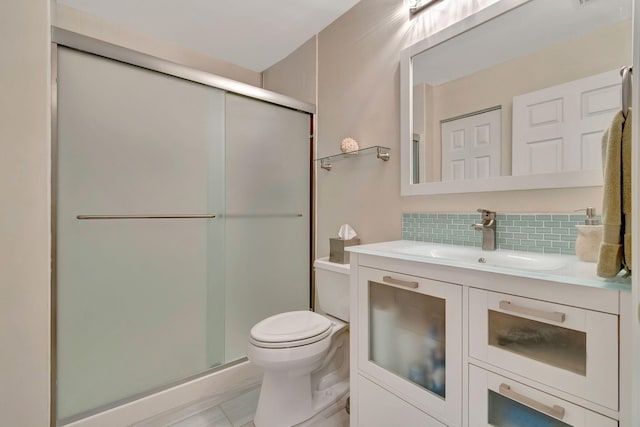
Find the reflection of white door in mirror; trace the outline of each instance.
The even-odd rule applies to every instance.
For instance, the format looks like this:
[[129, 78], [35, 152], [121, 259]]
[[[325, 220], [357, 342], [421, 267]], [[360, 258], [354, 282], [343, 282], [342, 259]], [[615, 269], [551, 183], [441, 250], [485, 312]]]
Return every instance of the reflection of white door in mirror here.
[[501, 129], [501, 107], [488, 111], [447, 120], [441, 121], [442, 169], [442, 181], [484, 178], [500, 175]]
[[[401, 54], [401, 121], [402, 195], [439, 194], [553, 188], [602, 186], [599, 146], [601, 134], [619, 108], [621, 78], [615, 71], [632, 63], [632, 0], [615, 0], [584, 2], [548, 0], [506, 0], [495, 2], [469, 17], [406, 48]], [[496, 105], [501, 105], [499, 153], [489, 161], [485, 155], [477, 161], [468, 155], [464, 163], [479, 164], [481, 173], [469, 172], [460, 159], [450, 155], [451, 145], [442, 139], [441, 123], [449, 118], [466, 116]], [[547, 89], [565, 85], [574, 91], [571, 95], [554, 95], [536, 100], [529, 98], [523, 111], [518, 105], [519, 101]], [[576, 88], [577, 83], [606, 74], [606, 79]], [[419, 143], [414, 142], [413, 134], [419, 135]], [[462, 136], [455, 133], [444, 138]]]
[[513, 97], [512, 175], [523, 175], [582, 170], [601, 170], [601, 138], [604, 131], [609, 125], [613, 114], [621, 109], [621, 81], [618, 69]]

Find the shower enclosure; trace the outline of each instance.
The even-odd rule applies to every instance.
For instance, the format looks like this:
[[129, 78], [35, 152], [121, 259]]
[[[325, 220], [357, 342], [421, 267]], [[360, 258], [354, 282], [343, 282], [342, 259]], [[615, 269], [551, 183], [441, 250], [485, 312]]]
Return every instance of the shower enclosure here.
[[[234, 85], [223, 80], [219, 87], [207, 80], [210, 76], [176, 66], [178, 77], [165, 67], [158, 72], [144, 62], [150, 58], [121, 49], [119, 61], [83, 51], [59, 44], [54, 45], [54, 148], [53, 152], [54, 224], [54, 318], [56, 419], [62, 425], [244, 358], [249, 328], [260, 319], [278, 312], [310, 308], [311, 212], [311, 106], [281, 105], [252, 97], [249, 89], [240, 85], [237, 91], [227, 90]], [[113, 47], [89, 40], [92, 46]]]

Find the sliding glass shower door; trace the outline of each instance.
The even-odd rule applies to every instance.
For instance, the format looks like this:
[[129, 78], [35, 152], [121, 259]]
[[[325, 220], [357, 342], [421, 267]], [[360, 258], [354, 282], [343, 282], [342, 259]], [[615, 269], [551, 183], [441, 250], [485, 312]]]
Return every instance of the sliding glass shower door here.
[[245, 356], [248, 328], [262, 317], [279, 311], [309, 308], [309, 115], [230, 94], [218, 89], [59, 46], [57, 57], [57, 103], [58, 129], [55, 159], [55, 224], [57, 415], [64, 423]]
[[246, 355], [248, 331], [258, 321], [279, 312], [309, 308], [310, 246], [310, 177], [309, 168], [310, 150], [308, 141], [310, 128], [309, 115], [232, 94], [226, 94], [226, 165], [227, 169], [226, 264], [226, 360], [233, 360]]

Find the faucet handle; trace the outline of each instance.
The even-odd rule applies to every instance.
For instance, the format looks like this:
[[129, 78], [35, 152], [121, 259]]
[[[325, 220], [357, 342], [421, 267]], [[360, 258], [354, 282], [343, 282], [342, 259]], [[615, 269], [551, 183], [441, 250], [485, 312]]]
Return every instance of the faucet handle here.
[[585, 225], [598, 225], [598, 221], [596, 218], [596, 209], [592, 207], [586, 207], [588, 208], [577, 209], [573, 211], [575, 212], [584, 211], [587, 217], [585, 221]]
[[482, 214], [482, 218], [485, 220], [488, 220], [495, 219], [496, 212], [485, 209], [479, 208], [476, 211]]
[[594, 217], [596, 214], [596, 209], [593, 207], [586, 207], [588, 208], [575, 209], [574, 212], [578, 212], [582, 211], [585, 212], [588, 217]]

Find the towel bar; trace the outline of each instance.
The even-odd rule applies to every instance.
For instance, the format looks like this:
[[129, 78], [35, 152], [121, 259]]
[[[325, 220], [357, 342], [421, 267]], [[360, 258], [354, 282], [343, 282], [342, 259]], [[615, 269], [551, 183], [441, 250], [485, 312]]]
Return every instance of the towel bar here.
[[621, 68], [620, 73], [622, 80], [621, 90], [622, 92], [621, 96], [622, 100], [622, 115], [626, 118], [628, 110], [631, 105], [632, 89], [631, 85], [632, 71], [632, 66], [626, 66]]

